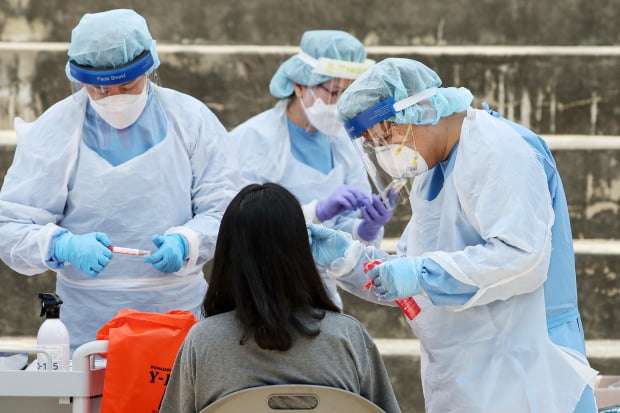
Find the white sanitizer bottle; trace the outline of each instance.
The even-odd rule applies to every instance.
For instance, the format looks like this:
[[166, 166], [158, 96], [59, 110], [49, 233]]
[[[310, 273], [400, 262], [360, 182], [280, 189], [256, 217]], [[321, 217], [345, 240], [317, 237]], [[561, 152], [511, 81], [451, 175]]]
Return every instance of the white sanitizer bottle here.
[[63, 302], [58, 295], [51, 293], [38, 293], [42, 303], [41, 316], [45, 315], [46, 319], [39, 329], [37, 335], [37, 347], [45, 349], [50, 354], [49, 365], [48, 364], [48, 357], [43, 353], [38, 353], [37, 358], [37, 369], [57, 371], [62, 370], [69, 370], [70, 362], [70, 339], [68, 331], [65, 325], [60, 319], [60, 307]]

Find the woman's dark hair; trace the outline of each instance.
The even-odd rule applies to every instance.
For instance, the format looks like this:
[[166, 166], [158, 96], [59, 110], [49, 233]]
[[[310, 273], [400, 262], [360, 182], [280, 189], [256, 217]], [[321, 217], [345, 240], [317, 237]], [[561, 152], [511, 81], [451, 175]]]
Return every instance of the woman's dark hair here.
[[311, 253], [307, 228], [301, 207], [297, 199], [286, 188], [274, 183], [248, 185], [239, 192], [228, 206], [223, 216], [217, 240], [210, 283], [203, 304], [202, 313], [206, 317], [234, 310], [237, 318], [244, 328], [240, 343], [244, 344], [251, 336], [263, 349], [286, 350], [292, 346], [296, 333], [311, 337], [320, 334], [318, 321], [324, 318], [326, 310], [338, 312], [338, 308], [330, 298], [316, 267]]

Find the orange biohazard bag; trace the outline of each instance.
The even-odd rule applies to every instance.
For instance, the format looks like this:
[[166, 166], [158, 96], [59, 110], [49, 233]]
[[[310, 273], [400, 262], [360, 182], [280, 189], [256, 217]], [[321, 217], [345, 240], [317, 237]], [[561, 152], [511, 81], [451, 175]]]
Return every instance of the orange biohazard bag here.
[[101, 408], [100, 413], [158, 413], [161, 401], [178, 351], [188, 331], [198, 321], [190, 311], [175, 310], [164, 313], [141, 312], [130, 309], [120, 311], [97, 332], [97, 340], [109, 340], [106, 367]]

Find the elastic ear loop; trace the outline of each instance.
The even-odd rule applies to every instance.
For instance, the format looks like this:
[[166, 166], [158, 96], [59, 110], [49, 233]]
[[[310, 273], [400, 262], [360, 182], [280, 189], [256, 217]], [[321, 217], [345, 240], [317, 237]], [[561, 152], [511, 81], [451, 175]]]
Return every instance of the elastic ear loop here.
[[411, 122], [408, 126], [406, 133], [403, 139], [399, 145], [399, 146], [395, 152], [396, 155], [399, 155], [403, 148], [407, 142], [409, 137], [409, 133], [411, 132], [413, 143], [415, 155], [412, 161], [413, 166], [417, 167], [418, 165], [418, 153], [415, 141], [415, 139], [413, 136], [412, 125]]
[[415, 153], [414, 157], [412, 161], [413, 166], [417, 167], [418, 166], [419, 152], [417, 149], [417, 147], [414, 134], [413, 131], [412, 124], [409, 124], [408, 130], [411, 130], [411, 134]]

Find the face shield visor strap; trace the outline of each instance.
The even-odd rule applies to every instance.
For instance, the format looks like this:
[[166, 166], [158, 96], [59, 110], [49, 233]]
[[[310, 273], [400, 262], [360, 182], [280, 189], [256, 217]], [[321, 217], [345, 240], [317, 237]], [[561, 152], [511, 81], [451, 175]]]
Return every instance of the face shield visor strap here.
[[401, 100], [397, 102], [391, 97], [375, 105], [359, 114], [345, 123], [345, 128], [350, 138], [354, 139], [359, 136], [365, 131], [382, 121], [394, 116], [396, 113], [416, 104], [421, 101], [429, 98], [437, 93], [437, 88], [433, 87]]
[[354, 79], [358, 77], [374, 64], [376, 62], [371, 59], [367, 59], [363, 62], [355, 62], [338, 60], [322, 57], [317, 59], [300, 50], [297, 56], [300, 60], [311, 67], [313, 72], [318, 75], [328, 76], [333, 78]]
[[88, 66], [81, 65], [72, 60], [69, 63], [70, 73], [73, 78], [82, 83], [97, 86], [110, 86], [131, 81], [143, 75], [153, 66], [154, 62], [150, 50], [146, 50], [134, 60], [124, 65], [115, 68], [101, 69], [95, 68]]
[[[398, 148], [395, 155], [399, 155], [408, 142], [409, 136], [412, 131], [412, 125], [410, 124], [409, 123], [405, 134], [401, 142], [400, 143]], [[415, 143], [415, 138], [413, 141], [414, 150], [416, 151], [416, 156], [417, 154], [417, 149]]]

